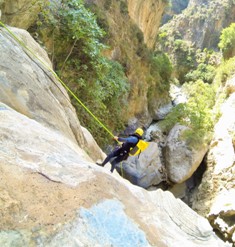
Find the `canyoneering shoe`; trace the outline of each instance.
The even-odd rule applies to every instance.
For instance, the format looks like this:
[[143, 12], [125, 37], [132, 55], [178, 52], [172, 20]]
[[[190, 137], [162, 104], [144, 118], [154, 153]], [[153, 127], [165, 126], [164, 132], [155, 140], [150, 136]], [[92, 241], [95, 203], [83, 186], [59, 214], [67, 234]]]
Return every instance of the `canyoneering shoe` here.
[[101, 163], [96, 162], [97, 165], [104, 167], [105, 166]]

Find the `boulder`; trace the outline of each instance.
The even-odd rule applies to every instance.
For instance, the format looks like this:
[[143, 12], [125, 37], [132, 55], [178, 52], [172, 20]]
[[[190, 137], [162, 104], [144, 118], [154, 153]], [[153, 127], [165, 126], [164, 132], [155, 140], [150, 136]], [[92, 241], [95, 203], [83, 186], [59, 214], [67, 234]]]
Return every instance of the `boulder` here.
[[163, 154], [168, 177], [169, 180], [175, 183], [181, 183], [185, 181], [192, 176], [192, 175], [196, 170], [202, 161], [209, 147], [203, 145], [196, 149], [192, 147], [187, 145], [186, 140], [182, 140], [181, 137], [182, 132], [188, 128], [181, 125], [175, 125], [170, 132], [166, 140], [166, 144], [165, 145]]
[[160, 152], [158, 147], [158, 143], [150, 142], [148, 148], [142, 152], [138, 157], [138, 155], [134, 156], [129, 156], [127, 160], [122, 162], [122, 163], [117, 165], [118, 170], [120, 174], [134, 184], [144, 188], [148, 188], [151, 186], [160, 184], [163, 181], [165, 181], [165, 172], [164, 168], [160, 159]]
[[52, 70], [52, 66], [47, 54], [34, 39], [30, 36], [28, 32], [24, 30], [15, 28], [9, 28], [23, 43], [33, 54], [26, 49], [26, 50], [17, 42], [13, 39], [5, 29], [1, 28], [0, 31], [0, 51], [1, 55], [0, 64], [0, 81], [1, 79], [0, 95], [1, 101], [21, 113], [41, 123], [45, 126], [49, 127], [62, 133], [74, 142], [79, 144], [83, 148], [89, 150], [93, 150], [90, 154], [96, 161], [97, 157], [103, 158], [103, 153], [91, 136], [88, 141], [84, 135], [76, 114], [76, 112], [70, 101], [70, 99], [66, 91], [54, 76], [48, 68]]
[[208, 215], [208, 218], [213, 228], [217, 230], [223, 235], [224, 239], [229, 240], [234, 243], [235, 231], [235, 225], [234, 221], [235, 217], [235, 188], [231, 188], [230, 190], [226, 190], [226, 189], [223, 190], [217, 195]]
[[163, 132], [162, 128], [161, 127], [161, 122], [156, 122], [158, 123], [152, 123], [145, 132], [145, 139], [148, 141], [152, 141], [163, 144], [164, 143], [165, 143], [166, 136], [165, 135]]

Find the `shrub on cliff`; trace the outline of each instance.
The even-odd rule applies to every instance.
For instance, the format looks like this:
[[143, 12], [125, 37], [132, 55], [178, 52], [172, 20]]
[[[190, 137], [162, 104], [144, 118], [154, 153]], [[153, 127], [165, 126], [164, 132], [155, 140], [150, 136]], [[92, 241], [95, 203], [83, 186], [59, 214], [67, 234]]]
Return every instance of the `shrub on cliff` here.
[[235, 23], [232, 23], [230, 26], [224, 29], [223, 30], [221, 34], [220, 39], [219, 45], [218, 45], [222, 52], [225, 59], [228, 59], [234, 56], [235, 54]]
[[184, 84], [184, 89], [187, 93], [188, 97], [187, 103], [177, 105], [167, 117], [163, 120], [161, 124], [165, 131], [167, 132], [177, 123], [187, 126], [189, 129], [185, 131], [182, 137], [190, 144], [195, 146], [197, 145], [201, 145], [206, 142], [210, 139], [214, 124], [213, 109], [215, 102], [215, 92], [213, 88], [210, 84], [205, 83], [201, 80]]
[[171, 63], [167, 54], [162, 52], [158, 52], [152, 57], [151, 66], [152, 64], [151, 69], [153, 70], [155, 68], [157, 72], [158, 72], [162, 79], [162, 80], [169, 81], [171, 77], [171, 75], [173, 68]]

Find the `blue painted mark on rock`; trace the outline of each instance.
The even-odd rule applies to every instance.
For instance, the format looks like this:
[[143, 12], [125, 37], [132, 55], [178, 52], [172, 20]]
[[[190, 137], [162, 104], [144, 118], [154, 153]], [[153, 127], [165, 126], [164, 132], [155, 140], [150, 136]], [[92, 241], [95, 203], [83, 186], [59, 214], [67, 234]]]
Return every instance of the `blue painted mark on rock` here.
[[76, 217], [73, 221], [62, 228], [59, 233], [47, 242], [47, 247], [58, 247], [62, 246], [77, 247], [121, 247], [148, 247], [152, 246], [148, 242], [145, 234], [132, 219], [127, 216], [123, 208], [123, 206], [118, 200], [106, 200], [88, 209], [81, 208]]
[[0, 111], [4, 110], [8, 110], [8, 108], [4, 106], [1, 106], [0, 104]]
[[107, 200], [89, 209], [82, 208], [80, 212], [80, 216], [87, 225], [87, 235], [89, 235], [89, 238], [101, 243], [102, 244], [110, 244], [111, 246], [122, 247], [120, 246], [131, 247], [143, 247], [150, 246], [147, 240], [144, 232], [138, 228], [136, 224], [126, 215], [124, 211], [121, 203], [115, 200]]

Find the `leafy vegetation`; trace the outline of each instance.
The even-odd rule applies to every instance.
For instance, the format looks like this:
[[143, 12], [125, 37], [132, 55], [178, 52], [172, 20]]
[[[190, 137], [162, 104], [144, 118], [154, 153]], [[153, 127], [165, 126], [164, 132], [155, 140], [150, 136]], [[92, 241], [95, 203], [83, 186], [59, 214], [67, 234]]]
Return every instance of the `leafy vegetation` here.
[[215, 102], [215, 92], [213, 88], [209, 84], [205, 83], [201, 80], [199, 80], [195, 83], [190, 83], [186, 84], [186, 89], [188, 93], [189, 98], [185, 109], [185, 113], [188, 118], [184, 119], [186, 124], [189, 128], [185, 133], [185, 137], [190, 143], [199, 145], [203, 143], [208, 139], [210, 139], [214, 126], [213, 109]]
[[[122, 111], [126, 103], [127, 94], [129, 89], [126, 76], [122, 67], [118, 62], [110, 61], [101, 54], [105, 47], [100, 40], [104, 37], [105, 33], [97, 24], [96, 16], [84, 6], [83, 0], [71, 0], [68, 2], [52, 2], [48, 10], [43, 12], [41, 20], [43, 27], [47, 26], [47, 30], [51, 30], [54, 42], [53, 47], [54, 47], [53, 60], [56, 70], [59, 75], [74, 91], [80, 100], [85, 103], [88, 108], [103, 122], [112, 130], [115, 129], [117, 130], [122, 128], [125, 120], [122, 115]], [[105, 145], [106, 138], [110, 138], [101, 128], [99, 131], [100, 135], [97, 136], [97, 123], [74, 101], [71, 102], [76, 106], [81, 124], [87, 127], [94, 135], [101, 146]], [[107, 0], [107, 5], [110, 3]]]
[[163, 98], [167, 98], [169, 97], [170, 83], [172, 79], [172, 69], [173, 71], [172, 65], [168, 57], [165, 53], [158, 51], [150, 57], [150, 72], [146, 80], [148, 84], [147, 98], [148, 100], [148, 107], [150, 112], [156, 110], [152, 107], [155, 107], [156, 97]]
[[184, 84], [184, 89], [187, 93], [188, 97], [187, 103], [182, 103], [176, 106], [170, 114], [163, 120], [161, 124], [165, 131], [167, 132], [177, 123], [187, 126], [189, 128], [184, 133], [182, 137], [191, 145], [194, 146], [201, 145], [210, 139], [212, 131], [214, 126], [213, 109], [215, 102], [215, 92], [213, 88], [210, 84], [205, 83], [201, 80]]
[[152, 70], [155, 67], [163, 80], [169, 82], [170, 80], [173, 69], [172, 65], [169, 58], [167, 54], [162, 52], [158, 52], [153, 56], [151, 66], [152, 64]]
[[178, 75], [178, 79], [182, 84], [185, 80], [185, 76], [187, 73], [189, 71], [194, 69], [196, 65], [195, 54], [196, 56], [195, 50], [191, 45], [190, 43], [181, 39], [176, 39], [174, 42], [174, 49], [173, 49], [175, 56], [176, 60], [175, 65], [176, 63], [175, 71], [176, 69]]
[[112, 0], [105, 0], [104, 4], [104, 8], [107, 10], [109, 10], [111, 6], [112, 2]]
[[[157, 40], [157, 49], [165, 52], [169, 54], [170, 59], [174, 65], [174, 74], [183, 88], [187, 93], [188, 99], [187, 103], [177, 105], [166, 118], [162, 123], [162, 126], [167, 133], [177, 123], [185, 125], [189, 127], [182, 137], [194, 145], [200, 145], [209, 138], [214, 125], [219, 117], [219, 106], [230, 92], [224, 92], [223, 86], [229, 77], [235, 73], [235, 23], [233, 23], [222, 31], [219, 43], [219, 32], [215, 31], [213, 34], [208, 31], [209, 37], [203, 41], [203, 46], [209, 46], [211, 50], [206, 49], [202, 50], [196, 48], [200, 43], [195, 40], [195, 46], [191, 41], [186, 41], [184, 37], [193, 37], [193, 32], [188, 29], [186, 36], [184, 30], [177, 26], [179, 18], [187, 20], [190, 18], [190, 22], [199, 24], [203, 27], [206, 22], [216, 23], [217, 21], [214, 11], [216, 6], [223, 8], [228, 10], [231, 6], [232, 2], [226, 3], [217, 0], [217, 4], [199, 5], [193, 8], [188, 8], [183, 12], [182, 16], [176, 17], [169, 23], [161, 27]], [[224, 61], [221, 61], [221, 53], [217, 52], [218, 45], [224, 57]]]
[[169, 54], [171, 61], [174, 65], [174, 71], [176, 76], [180, 82], [182, 84], [183, 84], [185, 80], [185, 76], [189, 71], [194, 69], [196, 66], [196, 52], [191, 43], [186, 41], [182, 39], [181, 34], [176, 31], [169, 30], [167, 26], [166, 27], [161, 29], [159, 33], [157, 38], [157, 42], [158, 50], [160, 50], [164, 51]]
[[202, 50], [198, 49], [196, 52], [196, 54], [195, 58], [197, 66], [195, 69], [191, 70], [186, 74], [185, 79], [187, 82], [192, 81], [202, 80], [206, 83], [207, 83], [211, 84], [213, 81], [216, 74], [216, 69], [218, 66], [221, 60], [221, 58], [220, 54], [211, 50], [206, 49]]
[[207, 83], [212, 83], [213, 80], [215, 75], [216, 71], [215, 67], [209, 64], [209, 65], [202, 63], [200, 63], [197, 68], [196, 70], [192, 70], [188, 73], [186, 74], [185, 79], [187, 81], [194, 81], [201, 80]]
[[[185, 77], [187, 82], [184, 83], [182, 87], [186, 92], [188, 99], [187, 103], [177, 105], [161, 124], [164, 130], [167, 132], [177, 123], [182, 124], [188, 127], [188, 128], [181, 137], [186, 140], [192, 145], [201, 145], [208, 140], [210, 140], [213, 128], [220, 115], [219, 106], [230, 93], [231, 92], [223, 92], [223, 84], [229, 79], [229, 77], [235, 73], [235, 57], [225, 60], [221, 62], [219, 54], [205, 49], [203, 52], [199, 50], [196, 52], [195, 59], [198, 65], [196, 70], [190, 70]], [[219, 47], [225, 52], [225, 47], [228, 47], [232, 43], [231, 40], [233, 40], [234, 30], [232, 30], [235, 26], [231, 25], [225, 32], [223, 31], [220, 38], [221, 40]]]
[[[234, 70], [234, 64], [231, 60], [226, 62], [217, 70], [218, 60], [217, 56], [214, 52], [207, 50], [198, 50], [189, 42], [184, 40], [181, 34], [176, 30], [170, 30], [167, 26], [161, 29], [158, 38], [158, 51], [152, 54], [145, 45], [143, 35], [139, 28], [133, 25], [128, 30], [131, 35], [134, 49], [130, 47], [128, 42], [122, 42], [119, 47], [122, 52], [120, 63], [111, 61], [103, 56], [102, 52], [106, 47], [102, 43], [107, 36], [105, 32], [115, 35], [110, 29], [102, 11], [111, 11], [116, 3], [116, 8], [128, 20], [126, 1], [122, 0], [117, 3], [110, 0], [104, 0], [104, 10], [95, 11], [98, 17], [85, 7], [83, 0], [71, 0], [62, 2], [52, 1], [48, 11], [44, 11], [42, 22], [51, 30], [51, 34], [54, 39], [54, 53], [53, 53], [55, 68], [64, 81], [68, 82], [78, 96], [111, 131], [122, 129], [126, 120], [123, 116], [123, 110], [125, 106], [130, 88], [125, 75], [130, 71], [130, 67], [136, 66], [128, 55], [131, 53], [138, 56], [141, 61], [149, 66], [150, 72], [146, 79], [148, 83], [148, 101], [155, 100], [156, 96], [156, 88], [162, 93], [168, 92], [173, 71], [188, 94], [189, 98], [187, 104], [178, 104], [162, 123], [166, 131], [170, 130], [176, 122], [188, 126], [189, 130], [185, 132], [184, 137], [192, 144], [204, 142], [213, 128], [213, 117], [212, 112], [217, 84], [217, 89]], [[88, 114], [78, 104], [77, 109], [81, 124], [86, 126], [96, 138], [99, 144], [103, 147], [106, 142], [107, 133], [95, 123]], [[231, 25], [229, 29], [221, 34], [220, 47], [224, 54], [229, 50], [228, 54], [232, 54], [230, 43], [235, 42], [232, 38], [235, 27]], [[205, 12], [197, 18], [203, 21]], [[90, 9], [98, 7], [87, 3]], [[112, 39], [108, 40], [112, 45]], [[166, 53], [160, 52], [163, 49]], [[175, 64], [174, 69], [171, 63]], [[166, 51], [170, 51], [168, 56]]]
[[215, 75], [216, 68], [218, 65], [220, 60], [220, 56], [215, 52], [211, 50], [205, 49], [203, 50], [195, 48], [190, 41], [183, 40], [180, 33], [174, 30], [168, 29], [167, 25], [163, 28], [162, 28], [158, 36], [158, 46], [160, 50], [164, 50], [169, 52], [171, 61], [174, 65], [174, 74], [181, 84], [192, 81], [196, 81], [200, 79], [207, 83], [212, 83], [213, 79]]
[[128, 9], [127, 2], [125, 0], [123, 1], [124, 0], [120, 1], [120, 12], [124, 14], [128, 14]]
[[233, 57], [228, 60], [223, 61], [216, 71], [216, 75], [214, 81], [214, 82], [217, 86], [218, 87], [224, 84], [229, 77], [234, 74], [235, 74], [235, 57]]
[[235, 23], [232, 23], [230, 26], [224, 29], [223, 29], [222, 33], [220, 37], [220, 40], [219, 45], [218, 45], [222, 52], [225, 59], [227, 59], [233, 57], [235, 54], [235, 48], [234, 50], [235, 44]]

